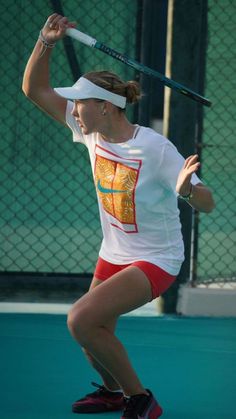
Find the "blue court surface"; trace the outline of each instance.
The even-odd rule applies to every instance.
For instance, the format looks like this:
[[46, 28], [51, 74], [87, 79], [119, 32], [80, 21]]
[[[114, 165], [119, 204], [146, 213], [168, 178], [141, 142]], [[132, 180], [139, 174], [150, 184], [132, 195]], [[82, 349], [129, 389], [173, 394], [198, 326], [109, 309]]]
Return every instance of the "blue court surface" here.
[[[169, 316], [144, 317], [122, 316], [118, 325], [117, 334], [124, 344], [144, 385], [152, 390], [164, 410], [163, 419], [236, 419], [236, 319], [224, 318], [190, 318]], [[98, 377], [86, 362], [80, 349], [70, 336], [66, 324], [66, 315], [0, 313], [0, 350], [1, 358], [0, 419], [39, 419], [106, 418], [120, 418], [120, 413], [113, 413], [90, 415], [80, 415], [71, 413], [71, 403], [92, 390], [90, 381], [100, 382]]]

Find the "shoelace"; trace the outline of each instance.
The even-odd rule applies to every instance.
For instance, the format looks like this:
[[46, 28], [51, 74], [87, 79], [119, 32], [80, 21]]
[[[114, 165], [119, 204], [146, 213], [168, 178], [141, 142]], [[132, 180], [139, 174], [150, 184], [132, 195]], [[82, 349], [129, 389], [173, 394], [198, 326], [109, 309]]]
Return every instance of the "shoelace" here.
[[[102, 385], [100, 385], [94, 382], [91, 382], [92, 385], [97, 388], [96, 393], [98, 394], [103, 393], [107, 391], [106, 388]], [[93, 393], [95, 392], [91, 393], [91, 394], [95, 394]]]
[[104, 394], [108, 393], [112, 394], [112, 392], [108, 390], [105, 386], [97, 384], [98, 383], [92, 382], [90, 383], [95, 387], [99, 389], [95, 391], [97, 392], [90, 393], [93, 395], [96, 393], [97, 394]]

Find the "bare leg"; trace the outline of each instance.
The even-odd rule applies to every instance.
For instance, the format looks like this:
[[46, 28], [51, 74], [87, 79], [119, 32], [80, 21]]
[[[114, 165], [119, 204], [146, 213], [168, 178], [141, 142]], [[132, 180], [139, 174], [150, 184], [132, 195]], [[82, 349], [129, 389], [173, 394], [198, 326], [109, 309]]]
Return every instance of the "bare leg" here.
[[108, 390], [112, 391], [119, 390], [120, 388], [119, 384], [115, 381], [109, 372], [97, 361], [96, 360], [85, 348], [82, 348], [85, 355], [92, 367], [98, 372], [102, 379], [104, 385]]
[[[87, 359], [93, 368], [98, 372], [102, 379], [105, 387], [110, 390], [117, 390], [120, 388], [119, 384], [118, 384], [107, 370], [98, 362], [86, 348], [82, 348], [83, 351]], [[104, 282], [100, 280], [95, 277], [94, 277], [90, 286], [90, 288], [89, 292], [94, 288], [99, 285], [103, 283]], [[109, 326], [107, 326], [111, 333], [114, 333], [116, 325], [116, 321], [111, 321]]]
[[151, 286], [145, 274], [138, 267], [129, 267], [116, 274], [84, 296], [73, 306], [68, 317], [68, 326], [73, 336], [97, 361], [113, 378], [120, 386], [126, 395], [142, 393], [147, 393], [139, 380], [128, 358], [126, 351], [121, 343], [109, 328], [110, 322], [115, 322], [120, 315], [130, 311], [150, 301], [151, 297]]

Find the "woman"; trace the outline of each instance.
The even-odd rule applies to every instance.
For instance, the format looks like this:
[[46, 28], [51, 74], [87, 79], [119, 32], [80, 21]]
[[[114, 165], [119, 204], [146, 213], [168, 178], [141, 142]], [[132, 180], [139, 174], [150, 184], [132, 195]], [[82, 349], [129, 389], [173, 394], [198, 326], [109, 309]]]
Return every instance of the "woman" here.
[[91, 364], [99, 372], [104, 384], [99, 389], [74, 403], [72, 408], [75, 413], [103, 412], [124, 409], [122, 418], [158, 418], [162, 413], [162, 409], [150, 391], [143, 386], [132, 366], [123, 346], [114, 333], [118, 317], [141, 306], [162, 294], [174, 281], [181, 267], [184, 252], [177, 203], [178, 195], [182, 196], [194, 208], [200, 211], [209, 212], [213, 209], [214, 203], [211, 193], [201, 182], [195, 173], [199, 169], [198, 155], [190, 156], [185, 161], [170, 141], [159, 135], [151, 129], [134, 125], [126, 118], [125, 109], [127, 103], [134, 103], [140, 99], [139, 85], [135, 82], [124, 82], [116, 75], [107, 71], [86, 73], [72, 87], [53, 89], [49, 83], [49, 60], [52, 49], [57, 41], [65, 36], [66, 29], [75, 25], [66, 18], [58, 14], [53, 14], [47, 19], [26, 67], [23, 82], [23, 90], [26, 96], [52, 117], [69, 127], [73, 133], [73, 140], [84, 143], [88, 149], [90, 157], [98, 199], [101, 222], [104, 237], [90, 290], [74, 304], [68, 315], [68, 326], [72, 335], [82, 347]]

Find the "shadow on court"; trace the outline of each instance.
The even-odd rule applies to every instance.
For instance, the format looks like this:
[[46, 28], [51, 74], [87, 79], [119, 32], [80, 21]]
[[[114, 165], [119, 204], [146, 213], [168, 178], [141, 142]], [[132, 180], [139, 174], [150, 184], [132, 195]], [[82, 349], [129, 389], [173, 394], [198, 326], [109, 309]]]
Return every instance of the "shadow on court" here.
[[[165, 410], [162, 419], [236, 419], [235, 395], [236, 383], [236, 319], [183, 318], [173, 317], [133, 317], [125, 316], [120, 319], [117, 333], [125, 345], [145, 386], [152, 390]], [[90, 382], [100, 380], [87, 364], [80, 349], [67, 332], [66, 315], [18, 314], [0, 314], [0, 346], [1, 362], [0, 415], [1, 419], [38, 419], [107, 418], [119, 418], [121, 414], [78, 415], [71, 413], [71, 403], [91, 390]]]

